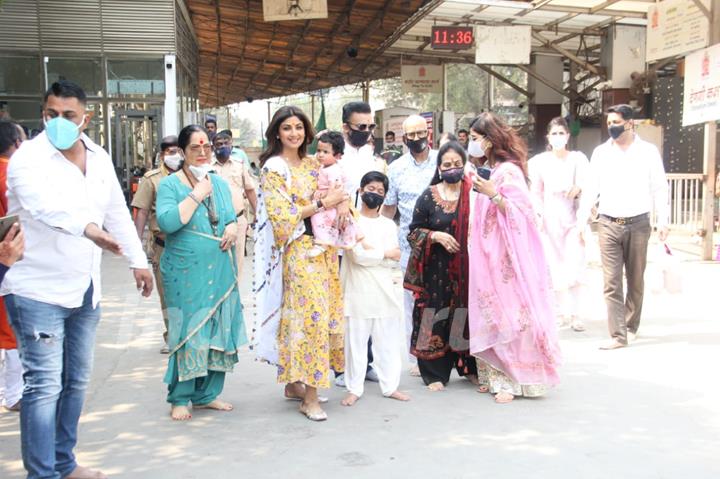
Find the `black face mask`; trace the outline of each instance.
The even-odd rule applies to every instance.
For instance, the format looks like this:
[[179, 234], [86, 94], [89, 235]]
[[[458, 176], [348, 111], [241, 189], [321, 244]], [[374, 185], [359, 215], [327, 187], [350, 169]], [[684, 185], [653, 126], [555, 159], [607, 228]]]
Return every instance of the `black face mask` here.
[[406, 139], [405, 142], [406, 145], [412, 153], [416, 154], [420, 154], [427, 148], [428, 142], [427, 138], [420, 138], [422, 139], [412, 140]]
[[367, 144], [371, 131], [368, 130], [364, 131], [355, 130], [349, 127], [349, 131], [348, 135], [350, 144], [355, 148], [359, 148]]
[[455, 168], [440, 172], [440, 176], [442, 180], [450, 184], [455, 184], [462, 180], [464, 173], [464, 168]]
[[620, 124], [622, 125], [613, 125], [608, 127], [608, 132], [611, 137], [615, 140], [617, 140], [625, 131], [625, 124]]
[[373, 209], [377, 209], [383, 204], [384, 200], [384, 196], [374, 192], [363, 192], [361, 196], [362, 201], [368, 208]]

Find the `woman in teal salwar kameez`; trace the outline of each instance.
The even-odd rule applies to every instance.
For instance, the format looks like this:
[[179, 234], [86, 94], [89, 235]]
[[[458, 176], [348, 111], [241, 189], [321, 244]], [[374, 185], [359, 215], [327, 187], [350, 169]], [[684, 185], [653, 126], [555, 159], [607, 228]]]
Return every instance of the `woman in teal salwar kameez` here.
[[195, 408], [231, 410], [233, 405], [217, 399], [224, 386], [225, 373], [231, 371], [237, 360], [237, 348], [246, 342], [246, 338], [236, 272], [236, 261], [233, 255], [237, 229], [236, 217], [229, 187], [223, 179], [214, 174], [207, 174], [211, 151], [206, 133], [198, 126], [188, 126], [180, 132], [178, 143], [185, 159], [182, 169], [162, 180], [159, 185], [157, 197], [157, 218], [159, 226], [166, 234], [165, 247], [160, 263], [169, 318], [168, 333], [169, 356], [168, 367], [164, 380], [168, 385], [168, 401], [172, 404], [171, 415], [174, 420], [190, 420], [189, 403]]

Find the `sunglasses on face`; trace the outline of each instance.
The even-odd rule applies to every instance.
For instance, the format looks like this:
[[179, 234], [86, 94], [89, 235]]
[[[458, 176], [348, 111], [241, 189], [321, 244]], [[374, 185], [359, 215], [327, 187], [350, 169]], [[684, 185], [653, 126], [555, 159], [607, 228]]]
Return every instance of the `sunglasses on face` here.
[[371, 130], [371, 131], [375, 129], [377, 125], [373, 123], [369, 124], [354, 124], [350, 123], [351, 128], [360, 131], [366, 131]]

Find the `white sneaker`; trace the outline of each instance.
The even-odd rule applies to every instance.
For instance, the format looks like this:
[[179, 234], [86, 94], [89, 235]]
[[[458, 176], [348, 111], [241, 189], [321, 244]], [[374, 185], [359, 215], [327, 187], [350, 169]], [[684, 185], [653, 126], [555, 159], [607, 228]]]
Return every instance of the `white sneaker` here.
[[346, 385], [344, 377], [344, 373], [337, 376], [336, 377], [334, 382], [337, 387], [345, 388], [347, 386]]

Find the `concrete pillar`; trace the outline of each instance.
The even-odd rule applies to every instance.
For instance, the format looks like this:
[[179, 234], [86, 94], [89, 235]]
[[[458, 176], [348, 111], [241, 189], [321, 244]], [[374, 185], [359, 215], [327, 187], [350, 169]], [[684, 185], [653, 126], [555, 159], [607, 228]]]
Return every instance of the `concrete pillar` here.
[[174, 54], [169, 54], [164, 56], [165, 78], [165, 93], [163, 127], [163, 136], [174, 135], [178, 135], [178, 119], [176, 73], [176, 58]]
[[[545, 134], [547, 125], [551, 119], [561, 115], [563, 98], [561, 94], [531, 76], [528, 76], [528, 90], [534, 93], [534, 101], [531, 107], [530, 112], [534, 119], [535, 142], [531, 145], [535, 153], [543, 150], [545, 146]], [[562, 89], [563, 85], [563, 60], [561, 56], [539, 55], [533, 55], [531, 68], [538, 74]]]

